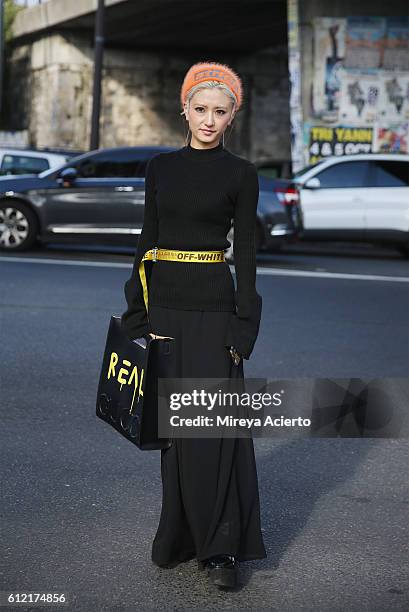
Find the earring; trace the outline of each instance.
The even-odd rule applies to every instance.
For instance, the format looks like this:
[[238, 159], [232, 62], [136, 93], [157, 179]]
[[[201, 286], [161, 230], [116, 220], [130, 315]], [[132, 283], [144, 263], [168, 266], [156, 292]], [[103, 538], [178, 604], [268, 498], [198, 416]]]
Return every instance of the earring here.
[[224, 147], [225, 142], [224, 141], [224, 133], [223, 131], [222, 138], [222, 146]]

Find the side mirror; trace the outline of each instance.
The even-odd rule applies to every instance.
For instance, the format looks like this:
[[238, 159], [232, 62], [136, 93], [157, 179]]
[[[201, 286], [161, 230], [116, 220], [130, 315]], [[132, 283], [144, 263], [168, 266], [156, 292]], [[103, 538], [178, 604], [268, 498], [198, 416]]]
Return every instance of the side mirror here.
[[304, 188], [311, 189], [317, 189], [321, 187], [320, 181], [319, 178], [315, 177], [313, 177], [306, 181], [306, 182], [303, 186]]
[[56, 181], [64, 187], [70, 187], [72, 184], [76, 179], [78, 175], [76, 168], [72, 167], [67, 167], [62, 170], [59, 174], [57, 179], [58, 180]]

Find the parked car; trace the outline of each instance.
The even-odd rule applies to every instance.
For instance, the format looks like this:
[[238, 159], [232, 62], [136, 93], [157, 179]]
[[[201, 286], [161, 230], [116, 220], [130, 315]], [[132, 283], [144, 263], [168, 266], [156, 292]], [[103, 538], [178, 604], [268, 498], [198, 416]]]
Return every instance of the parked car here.
[[294, 241], [302, 231], [303, 226], [302, 213], [299, 201], [299, 193], [291, 181], [282, 179], [268, 179], [259, 175], [260, 195], [258, 209], [258, 219], [259, 233], [256, 242], [258, 250], [273, 251], [277, 250], [286, 243]]
[[409, 154], [377, 154], [360, 154], [326, 158], [296, 173], [293, 179], [295, 185], [299, 191], [304, 226], [302, 238], [306, 240], [337, 240], [356, 241], [393, 246], [407, 257], [409, 253]]
[[148, 160], [158, 152], [173, 150], [168, 147], [120, 147], [111, 149], [99, 149], [70, 159], [61, 167], [44, 171], [37, 175], [32, 174], [15, 177], [0, 177], [0, 248], [4, 250], [20, 251], [28, 249], [38, 240], [42, 243], [85, 243], [135, 246], [135, 235], [140, 234], [143, 220], [145, 171]]
[[[71, 159], [57, 170], [49, 170], [39, 174], [14, 177], [0, 177], [0, 250], [21, 251], [30, 248], [38, 238], [41, 243], [87, 243], [129, 246], [135, 246], [135, 236], [141, 233], [144, 214], [145, 173], [148, 160], [156, 154], [176, 150], [171, 147], [122, 147], [93, 151]], [[295, 202], [287, 201], [286, 190], [289, 185], [261, 178], [256, 240], [258, 249], [276, 247], [295, 234], [299, 215], [293, 213]], [[226, 258], [232, 257], [232, 245], [226, 252]]]
[[[287, 243], [295, 241], [302, 231], [302, 215], [299, 203], [299, 194], [290, 181], [266, 180], [259, 176], [260, 192], [257, 211], [256, 234], [255, 238], [256, 246], [256, 251], [276, 252]], [[227, 237], [231, 245], [225, 252], [226, 259], [231, 263], [233, 259], [234, 227], [234, 221]]]
[[4, 148], [0, 148], [0, 176], [9, 175], [34, 174], [38, 174], [47, 169], [60, 167], [69, 159], [69, 155], [65, 154], [46, 151], [38, 151], [22, 149]]

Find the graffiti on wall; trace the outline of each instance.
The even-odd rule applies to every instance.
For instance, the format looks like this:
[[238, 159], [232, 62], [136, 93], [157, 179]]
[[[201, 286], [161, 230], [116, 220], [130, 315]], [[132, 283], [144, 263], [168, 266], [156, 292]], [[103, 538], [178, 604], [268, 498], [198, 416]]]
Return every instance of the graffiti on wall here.
[[[310, 116], [304, 128], [308, 130], [326, 126], [364, 129], [371, 128], [372, 138], [371, 151], [392, 151], [408, 152], [409, 98], [409, 17], [357, 17], [335, 18], [318, 17], [314, 19], [314, 64]], [[312, 146], [315, 141], [313, 133], [308, 132], [308, 147]], [[336, 150], [344, 150], [341, 141]]]

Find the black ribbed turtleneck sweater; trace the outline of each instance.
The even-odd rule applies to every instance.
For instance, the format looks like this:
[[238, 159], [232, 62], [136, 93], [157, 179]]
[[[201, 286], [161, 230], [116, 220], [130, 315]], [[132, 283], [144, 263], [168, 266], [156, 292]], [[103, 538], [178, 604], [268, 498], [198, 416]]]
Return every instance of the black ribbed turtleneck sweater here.
[[148, 163], [146, 173], [144, 222], [137, 247], [132, 273], [125, 285], [125, 295], [128, 307], [121, 317], [123, 331], [132, 340], [154, 330], [151, 326], [145, 307], [138, 269], [142, 257], [146, 251], [154, 247], [184, 250], [224, 250], [230, 246], [226, 236], [234, 219], [234, 260], [236, 276], [236, 289], [228, 262], [206, 264], [168, 261], [146, 262], [146, 271], [151, 264], [148, 307], [152, 305], [188, 310], [231, 311], [232, 315], [225, 335], [225, 347], [234, 346], [244, 358], [249, 359], [258, 335], [261, 314], [262, 300], [256, 289], [255, 223], [259, 191], [258, 176], [254, 164], [230, 152], [221, 143], [212, 149], [198, 149], [188, 145], [176, 151], [157, 154]]

